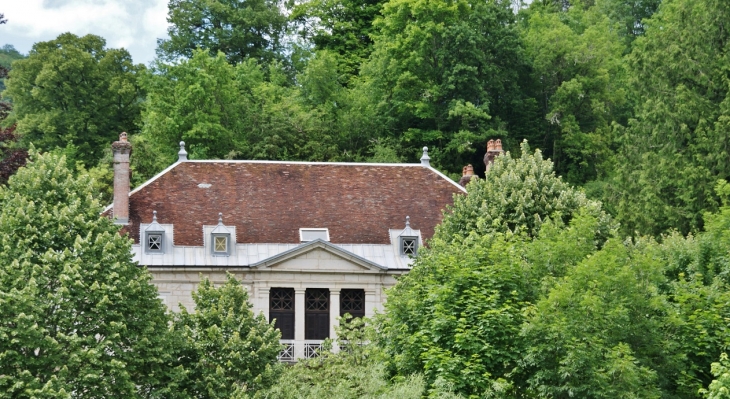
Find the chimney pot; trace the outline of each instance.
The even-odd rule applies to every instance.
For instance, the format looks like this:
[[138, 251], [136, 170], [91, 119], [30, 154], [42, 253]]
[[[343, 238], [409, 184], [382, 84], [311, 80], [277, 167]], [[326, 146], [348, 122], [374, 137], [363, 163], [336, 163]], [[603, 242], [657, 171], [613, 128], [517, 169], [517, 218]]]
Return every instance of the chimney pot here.
[[129, 198], [130, 180], [129, 161], [132, 145], [127, 141], [127, 132], [122, 132], [119, 137], [119, 140], [112, 143], [112, 148], [114, 164], [114, 186], [113, 215], [116, 223], [126, 225], [129, 221]]
[[503, 153], [501, 138], [496, 140], [489, 140], [487, 144], [487, 151], [484, 157], [484, 161], [486, 168], [485, 174], [487, 173], [491, 167], [493, 163], [495, 158]]
[[471, 164], [467, 164], [469, 165], [464, 166], [462, 171], [463, 175], [459, 181], [459, 185], [463, 186], [461, 187], [466, 187], [466, 185], [470, 182], [472, 178], [475, 178], [473, 167]]

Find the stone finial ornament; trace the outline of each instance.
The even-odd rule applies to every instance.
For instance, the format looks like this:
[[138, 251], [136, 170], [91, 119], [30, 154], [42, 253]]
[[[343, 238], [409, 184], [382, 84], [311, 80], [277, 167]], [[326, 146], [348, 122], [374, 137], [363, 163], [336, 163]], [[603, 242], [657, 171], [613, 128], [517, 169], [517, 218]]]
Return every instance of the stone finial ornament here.
[[423, 149], [423, 154], [421, 158], [420, 159], [422, 165], [425, 166], [430, 166], [430, 158], [428, 154], [428, 147], [424, 146]]
[[188, 154], [185, 149], [185, 143], [184, 141], [180, 141], [179, 145], [180, 147], [178, 154], [179, 157], [178, 162], [185, 161], [189, 160], [188, 159], [187, 156]]

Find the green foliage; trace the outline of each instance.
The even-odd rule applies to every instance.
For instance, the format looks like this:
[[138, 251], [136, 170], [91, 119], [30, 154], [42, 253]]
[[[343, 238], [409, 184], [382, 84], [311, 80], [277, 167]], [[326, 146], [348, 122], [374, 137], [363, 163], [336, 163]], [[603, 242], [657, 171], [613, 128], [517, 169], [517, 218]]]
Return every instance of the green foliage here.
[[470, 161], [476, 144], [485, 142], [488, 136], [505, 136], [513, 123], [518, 123], [531, 107], [524, 100], [518, 83], [526, 64], [513, 22], [514, 18], [509, 1], [493, 0], [483, 2], [464, 0], [445, 2], [437, 0], [396, 0], [383, 4], [382, 19], [375, 20], [374, 50], [368, 63], [363, 66], [360, 85], [368, 91], [377, 116], [381, 121], [380, 136], [393, 137], [399, 142], [402, 153], [414, 158], [423, 145], [428, 145], [435, 165], [454, 172]]
[[173, 326], [182, 339], [177, 348], [177, 361], [185, 367], [186, 376], [179, 386], [194, 398], [229, 398], [269, 387], [275, 382], [279, 369], [277, 357], [281, 348], [279, 342], [280, 332], [265, 320], [263, 315], [254, 316], [249, 303], [247, 292], [236, 278], [228, 274], [226, 283], [217, 289], [206, 277], [200, 284], [193, 296], [196, 308], [194, 313], [190, 313], [181, 305], [181, 311], [175, 318]]
[[0, 299], [0, 397], [19, 398], [177, 397], [174, 383], [181, 369], [169, 367], [172, 357], [172, 341], [168, 328], [169, 320], [146, 271], [131, 261], [131, 243], [109, 219], [100, 216], [101, 207], [91, 193], [92, 182], [86, 174], [73, 175], [62, 157], [52, 154], [42, 155], [31, 149], [31, 157], [27, 166], [11, 177], [7, 186], [0, 187]]
[[0, 48], [0, 94], [5, 90], [5, 85], [4, 81], [5, 73], [11, 69], [11, 63], [16, 60], [25, 58], [25, 56], [17, 51], [12, 45], [7, 44]]
[[531, 390], [541, 397], [624, 398], [658, 398], [662, 395], [657, 385], [657, 369], [665, 368], [667, 359], [672, 354], [671, 343], [664, 340], [662, 331], [667, 328], [669, 308], [655, 287], [663, 278], [660, 267], [649, 251], [642, 251], [642, 246], [633, 249], [613, 239], [607, 242], [603, 249], [577, 265], [550, 291], [549, 295], [536, 303], [522, 334], [529, 343], [524, 361], [530, 375], [528, 382]]
[[394, 372], [401, 375], [422, 373], [431, 388], [443, 382], [450, 384], [457, 392], [472, 397], [503, 397], [525, 389], [526, 383], [520, 372], [523, 354], [531, 343], [520, 335], [527, 309], [579, 262], [594, 251], [612, 232], [610, 218], [601, 211], [600, 204], [593, 202], [555, 176], [551, 161], [542, 159], [540, 151], [531, 154], [528, 145], [523, 142], [521, 158], [513, 159], [509, 153], [496, 158], [485, 179], [473, 180], [467, 187], [468, 195], [457, 197], [427, 249], [422, 250], [412, 269], [389, 293], [380, 339]]
[[728, 362], [728, 357], [726, 353], [722, 353], [720, 357], [720, 361], [712, 364], [712, 373], [716, 378], [709, 386], [707, 390], [704, 389], [700, 391], [706, 399], [726, 399], [730, 398], [730, 362]]
[[[281, 399], [349, 399], [353, 398], [374, 399], [421, 399], [425, 391], [424, 379], [419, 375], [413, 375], [391, 381], [388, 379], [382, 350], [373, 343], [377, 333], [369, 325], [366, 319], [359, 318], [353, 319], [347, 315], [340, 319], [340, 325], [337, 332], [340, 351], [336, 353], [325, 351], [316, 358], [303, 360], [292, 366], [287, 367], [279, 381], [267, 391], [259, 392], [254, 398]], [[460, 399], [446, 388], [441, 388], [432, 396], [442, 399]]]
[[72, 146], [76, 148], [78, 159], [89, 166], [94, 166], [103, 155], [103, 151], [116, 139], [121, 131], [134, 132], [139, 122], [141, 93], [137, 81], [137, 75], [145, 68], [141, 65], [134, 65], [128, 52], [123, 49], [107, 49], [103, 38], [92, 35], [81, 37], [66, 33], [53, 40], [34, 44], [27, 58], [15, 61], [4, 95], [13, 99], [12, 119], [17, 122], [17, 128], [25, 143], [32, 143], [43, 151]]
[[730, 2], [719, 0], [665, 0], [651, 19], [646, 21], [646, 34], [636, 40], [630, 58], [633, 74], [631, 82], [638, 100], [634, 118], [625, 129], [619, 129], [621, 146], [617, 161], [618, 170], [606, 198], [614, 208], [625, 232], [658, 235], [674, 227], [684, 234], [703, 228], [703, 212], [718, 210], [719, 202], [713, 191], [716, 179], [730, 177], [730, 158], [726, 149], [730, 144], [730, 82], [727, 78], [727, 67], [730, 63], [730, 32], [723, 26], [730, 17]]
[[376, 32], [373, 26], [373, 22], [380, 13], [384, 0], [311, 0], [295, 6], [290, 18], [301, 25], [300, 35], [312, 41], [316, 50], [327, 50], [337, 54], [341, 70], [352, 78], [358, 74], [361, 65], [368, 57], [372, 51], [373, 43], [371, 36]]
[[523, 231], [530, 235], [537, 235], [545, 218], [556, 217], [566, 222], [579, 210], [584, 208], [601, 221], [600, 236], [606, 238], [613, 227], [609, 217], [601, 209], [600, 203], [587, 199], [583, 193], [573, 188], [555, 175], [552, 161], [543, 159], [541, 151], [537, 150], [531, 155], [528, 144], [524, 141], [521, 147], [522, 153], [519, 158], [513, 158], [509, 152], [496, 158], [485, 179], [475, 179], [467, 187], [468, 195], [455, 197], [454, 204], [446, 214], [442, 223], [437, 229], [436, 237], [445, 241], [455, 241], [474, 232], [478, 234], [488, 234], [496, 232], [507, 232], [518, 233]]
[[223, 52], [229, 62], [236, 64], [251, 59], [267, 64], [271, 61], [278, 58], [281, 51], [282, 39], [287, 20], [281, 9], [281, 1], [275, 0], [170, 0], [168, 4], [168, 33], [171, 38], [158, 41], [158, 55], [171, 62], [181, 57], [191, 58], [196, 48], [204, 49], [214, 56], [219, 52]]
[[612, 155], [610, 150], [612, 127], [612, 122], [625, 119], [627, 108], [627, 94], [625, 88], [625, 76], [622, 56], [624, 45], [610, 20], [598, 12], [596, 7], [585, 10], [581, 7], [572, 7], [564, 12], [554, 12], [548, 7], [542, 7], [536, 1], [526, 15], [521, 31], [527, 55], [532, 61], [535, 96], [539, 99], [545, 116], [544, 133], [540, 143], [555, 163], [557, 172], [573, 184], [581, 184], [602, 176]]

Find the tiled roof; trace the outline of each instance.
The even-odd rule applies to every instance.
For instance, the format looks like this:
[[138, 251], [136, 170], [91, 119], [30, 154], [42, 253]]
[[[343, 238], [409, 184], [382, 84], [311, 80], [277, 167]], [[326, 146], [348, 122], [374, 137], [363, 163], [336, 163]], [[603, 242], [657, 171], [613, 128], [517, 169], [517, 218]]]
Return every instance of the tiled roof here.
[[442, 210], [451, 203], [454, 193], [464, 193], [462, 188], [432, 168], [414, 164], [364, 164], [244, 161], [187, 161], [178, 163], [130, 193], [130, 224], [124, 229], [139, 244], [139, 225], [152, 221], [152, 212], [156, 210], [159, 224], [174, 224], [174, 245], [203, 246], [203, 225], [217, 225], [219, 212], [223, 212], [223, 224], [236, 227], [236, 242], [241, 243], [273, 243], [296, 244], [300, 242], [299, 228], [329, 228], [330, 242], [341, 244], [390, 244], [389, 229], [403, 228], [406, 216], [410, 216], [411, 226], [420, 230], [423, 238], [428, 239], [433, 235], [434, 227], [442, 220]]

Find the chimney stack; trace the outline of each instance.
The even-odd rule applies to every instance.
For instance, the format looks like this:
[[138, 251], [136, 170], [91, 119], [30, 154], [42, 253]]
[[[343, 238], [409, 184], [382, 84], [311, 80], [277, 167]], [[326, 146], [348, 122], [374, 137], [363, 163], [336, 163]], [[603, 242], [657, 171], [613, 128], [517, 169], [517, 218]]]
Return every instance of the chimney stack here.
[[487, 174], [496, 157], [504, 153], [502, 146], [501, 139], [491, 140], [487, 143], [487, 151], [484, 157], [484, 161], [486, 168], [485, 174], [486, 172]]
[[119, 137], [119, 141], [112, 142], [112, 148], [114, 164], [114, 176], [113, 215], [116, 223], [126, 225], [129, 221], [129, 204], [130, 176], [129, 161], [132, 145], [127, 141], [127, 132], [122, 132]]
[[464, 166], [462, 172], [462, 176], [460, 180], [459, 181], [459, 185], [463, 186], [461, 187], [466, 187], [466, 186], [471, 180], [471, 179], [475, 177], [474, 172], [473, 166], [471, 164], [467, 164], [469, 165]]

